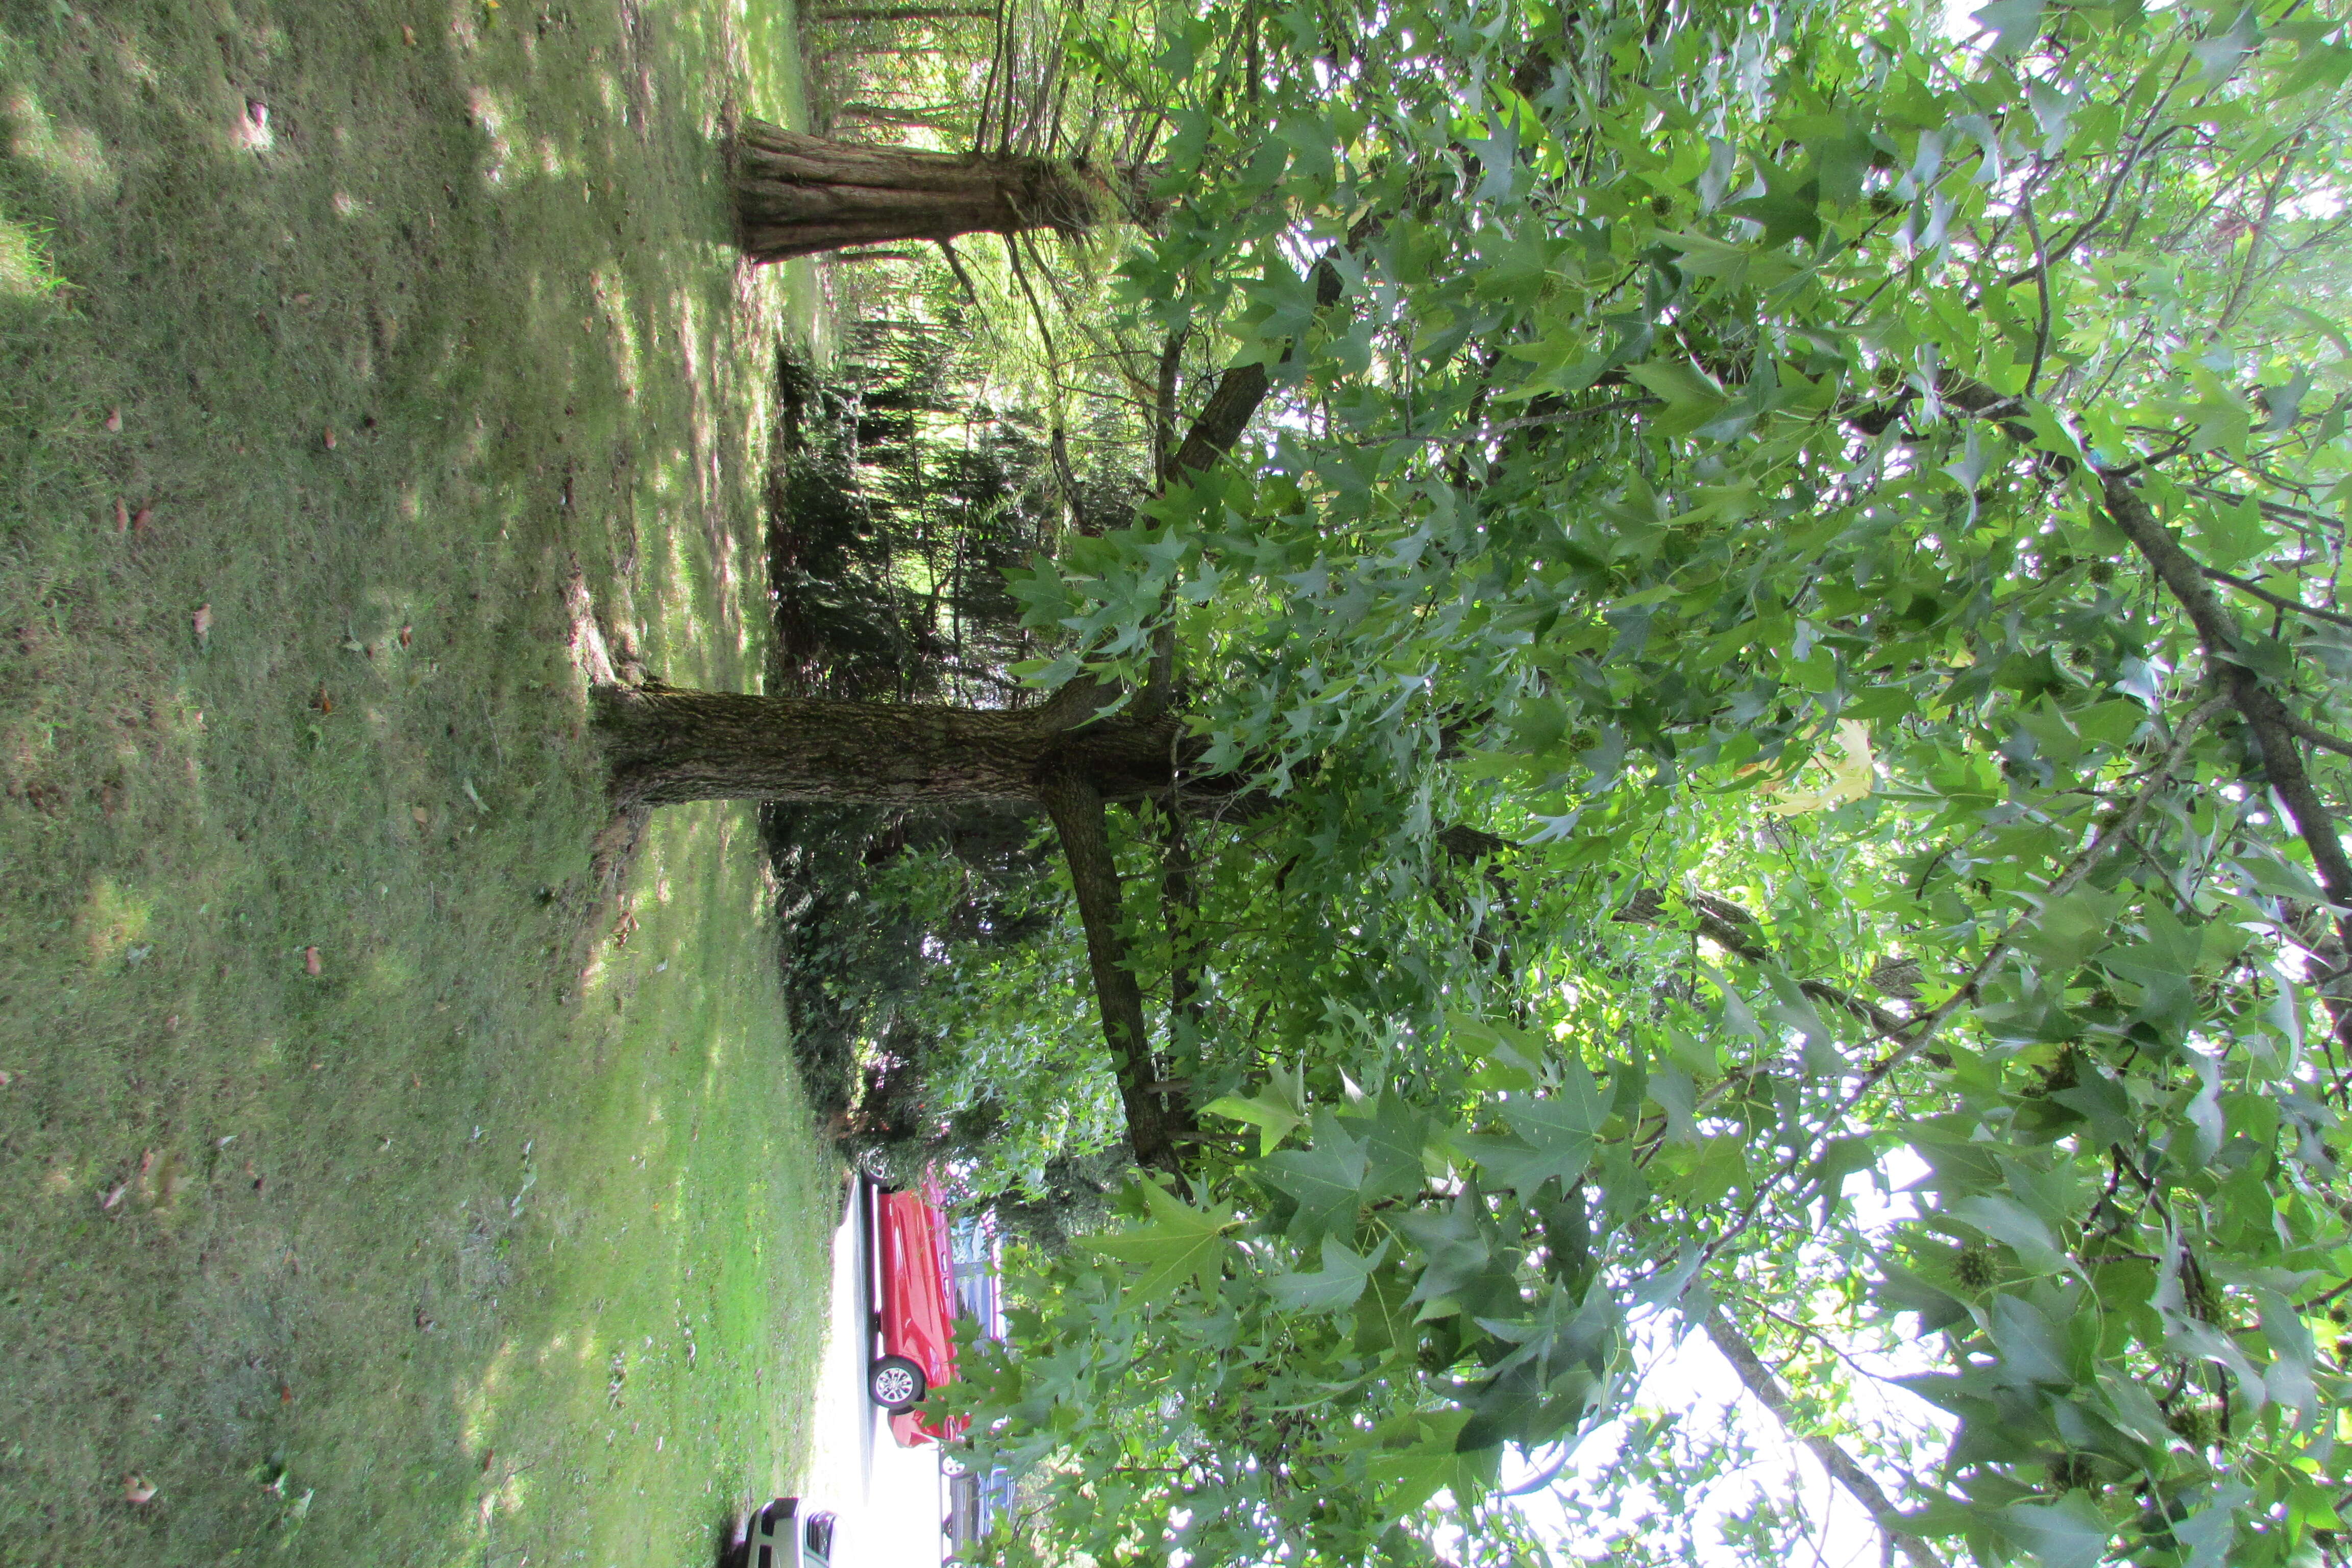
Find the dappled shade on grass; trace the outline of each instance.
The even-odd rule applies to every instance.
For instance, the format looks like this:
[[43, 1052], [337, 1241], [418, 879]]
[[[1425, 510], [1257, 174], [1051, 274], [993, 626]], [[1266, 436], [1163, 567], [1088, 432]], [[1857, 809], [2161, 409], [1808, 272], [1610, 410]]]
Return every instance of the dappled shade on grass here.
[[607, 807], [587, 748], [567, 588], [591, 595], [628, 658], [700, 680], [753, 681], [761, 661], [756, 487], [780, 289], [738, 269], [715, 141], [731, 83], [787, 115], [785, 14], [695, 9], [208, 8], [161, 4], [13, 14], [0, 42], [0, 1187], [12, 1238], [0, 1293], [14, 1331], [0, 1396], [0, 1536], [37, 1560], [79, 1560], [135, 1539], [170, 1561], [211, 1561], [281, 1539], [300, 1557], [341, 1558], [358, 1525], [387, 1561], [435, 1562], [516, 1541], [593, 1546], [603, 1560], [690, 1548], [717, 1495], [780, 1481], [803, 1436], [776, 1395], [808, 1373], [831, 1192], [784, 1060], [751, 817], [739, 807], [678, 815], [649, 834], [618, 910], [591, 860]]

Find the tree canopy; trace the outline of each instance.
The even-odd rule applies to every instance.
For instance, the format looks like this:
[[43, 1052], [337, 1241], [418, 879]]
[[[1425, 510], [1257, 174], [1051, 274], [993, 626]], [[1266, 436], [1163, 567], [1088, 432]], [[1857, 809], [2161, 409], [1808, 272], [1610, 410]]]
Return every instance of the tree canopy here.
[[[1072, 1063], [1119, 1081], [1139, 1173], [1116, 1228], [1034, 1268], [1009, 1343], [974, 1352], [956, 1390], [984, 1453], [1035, 1478], [1011, 1559], [1106, 1563], [1520, 1562], [1546, 1548], [1498, 1481], [1507, 1452], [1543, 1468], [1593, 1435], [1612, 1458], [1564, 1549], [1633, 1563], [1695, 1560], [1690, 1503], [1738, 1461], [1738, 1441], [1643, 1404], [1642, 1371], [1677, 1337], [1705, 1334], [1911, 1563], [2342, 1562], [2342, 1297], [2352, 1271], [2340, 1132], [2352, 1037], [2352, 867], [2341, 842], [2352, 618], [2340, 605], [2347, 477], [2346, 27], [2308, 5], [1997, 0], [1969, 19], [1883, 3], [1264, 3], [1095, 17], [1073, 39], [1089, 71], [1166, 116], [1150, 159], [1160, 226], [1120, 242], [1102, 332], [1160, 348], [1150, 499], [1014, 576], [1058, 725], [1166, 752], [1113, 813], [1084, 780], [1039, 785], [1068, 860], [1105, 1029]], [[993, 948], [949, 952], [975, 1032], [1066, 1010], [1076, 974]], [[1763, 1508], [1729, 1544], [1776, 1557], [1809, 1527]]]

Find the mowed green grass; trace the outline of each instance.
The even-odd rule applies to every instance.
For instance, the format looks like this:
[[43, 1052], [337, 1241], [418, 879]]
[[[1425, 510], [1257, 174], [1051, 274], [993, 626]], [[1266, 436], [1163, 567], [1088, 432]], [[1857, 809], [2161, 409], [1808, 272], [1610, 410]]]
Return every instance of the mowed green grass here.
[[697, 1563], [739, 1496], [784, 1485], [803, 1455], [838, 1182], [793, 1080], [762, 921], [769, 898], [751, 814], [727, 806], [660, 814], [617, 887], [598, 883], [613, 847], [584, 723], [583, 606], [625, 657], [674, 683], [755, 688], [764, 653], [759, 504], [775, 336], [796, 307], [786, 279], [736, 267], [718, 140], [730, 113], [795, 113], [785, 0], [330, 5], [278, 0], [11, 0], [0, 5], [0, 1563]]

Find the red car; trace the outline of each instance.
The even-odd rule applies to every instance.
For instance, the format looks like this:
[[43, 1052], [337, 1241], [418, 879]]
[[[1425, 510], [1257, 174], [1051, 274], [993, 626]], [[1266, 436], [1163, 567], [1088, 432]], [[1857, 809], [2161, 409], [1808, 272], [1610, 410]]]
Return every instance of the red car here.
[[960, 1417], [942, 1426], [913, 1408], [931, 1391], [955, 1379], [956, 1364], [952, 1321], [958, 1309], [948, 1220], [939, 1205], [939, 1189], [926, 1182], [923, 1191], [876, 1190], [873, 1204], [870, 1255], [876, 1266], [873, 1326], [877, 1343], [867, 1372], [872, 1402], [890, 1412], [893, 1435], [901, 1447], [940, 1442], [960, 1435], [967, 1424]]

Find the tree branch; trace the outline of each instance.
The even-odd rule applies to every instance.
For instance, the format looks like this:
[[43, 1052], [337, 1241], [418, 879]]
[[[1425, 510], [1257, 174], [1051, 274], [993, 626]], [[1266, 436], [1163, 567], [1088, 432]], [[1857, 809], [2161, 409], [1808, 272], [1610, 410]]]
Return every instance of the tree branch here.
[[2053, 303], [2049, 278], [2049, 264], [2042, 238], [2033, 210], [2030, 188], [2021, 197], [2021, 207], [2023, 222], [2033, 246], [2036, 260], [2033, 271], [2039, 299], [2039, 325], [2035, 339], [2032, 362], [2021, 396], [2031, 397], [2035, 391], [2051, 342], [2053, 328]]
[[[1882, 1038], [1896, 1036], [1912, 1022], [1860, 995], [1820, 980], [1798, 979], [1798, 989], [1816, 1000], [1828, 1002], [1868, 1024]], [[1753, 963], [1777, 963], [1776, 954], [1756, 936], [1729, 919], [1693, 899], [1687, 902], [1701, 933], [1726, 950]], [[1711, 900], [1751, 923], [1753, 918], [1724, 900]]]
[[1181, 329], [1169, 333], [1159, 360], [1152, 405], [1152, 457], [1155, 487], [1164, 487], [1169, 479], [1173, 452], [1171, 444], [1175, 427], [1176, 404], [1183, 349], [1190, 332]]
[[2277, 608], [2343, 626], [2352, 627], [2352, 616], [2308, 604], [2276, 594], [2242, 577], [2200, 563], [2197, 569], [2204, 575], [2234, 587]]
[[1170, 949], [1171, 1044], [1178, 1043], [1179, 1026], [1189, 1026], [1196, 1039], [1203, 1009], [1201, 982], [1202, 945], [1197, 925], [1200, 913], [1195, 859], [1185, 824], [1182, 800], [1179, 792], [1172, 792], [1160, 809], [1162, 917]]
[[[1168, 468], [1171, 482], [1207, 469], [1231, 449], [1273, 385], [1272, 377], [1264, 363], [1231, 367], [1223, 374]], [[1318, 310], [1327, 309], [1339, 300], [1344, 286], [1340, 274], [1328, 256], [1319, 260], [1310, 275]], [[1286, 349], [1284, 357], [1286, 361], [1293, 350]]]
[[951, 271], [975, 309], [983, 309], [976, 286], [950, 242], [946, 240], [939, 240], [938, 245]]
[[1716, 1303], [1711, 1302], [1698, 1321], [1711, 1342], [1733, 1367], [1743, 1386], [1814, 1457], [1832, 1479], [1862, 1506], [1892, 1547], [1900, 1551], [1915, 1568], [1947, 1568], [1942, 1559], [1928, 1542], [1905, 1527], [1911, 1522], [1885, 1494], [1874, 1477], [1831, 1438], [1801, 1428], [1793, 1402], [1772, 1372]]
[[1076, 766], [1049, 765], [1038, 784], [1039, 798], [1050, 816], [1067, 863], [1087, 942], [1093, 982], [1105, 1036], [1116, 1059], [1118, 1080], [1133, 1155], [1139, 1164], [1178, 1174], [1183, 1170], [1176, 1137], [1198, 1131], [1188, 1110], [1171, 1106], [1152, 1090], [1160, 1077], [1152, 1061], [1140, 985], [1129, 962], [1123, 933], [1119, 883], [1108, 836], [1105, 805], [1086, 773]]
[[[2094, 838], [2042, 894], [2045, 902], [2064, 897], [2081, 884], [2114, 844], [2126, 837], [2185, 757], [2198, 731], [2231, 700], [2227, 694], [2210, 699], [2183, 720], [2165, 757], [2147, 776], [2129, 805], [2094, 830]], [[1944, 1023], [1975, 998], [1978, 986], [2013, 945], [2019, 931], [2035, 917], [2029, 911], [2012, 919], [1948, 997], [1933, 1011], [1906, 1022], [1894, 1037], [1902, 1042], [1863, 1075], [1830, 1121], [1838, 1123], [1899, 1065], [1924, 1050]], [[1759, 1182], [1743, 1209], [1701, 1249], [1701, 1262], [1713, 1261], [1755, 1220], [1771, 1191], [1807, 1163], [1807, 1151], [1801, 1148]], [[2349, 1011], [2337, 1015], [2340, 1027], [2352, 1015]]]
[[2348, 756], [2352, 756], [2352, 742], [2303, 720], [2284, 708], [2282, 703], [2278, 716], [2282, 724], [2290, 731], [2314, 745]]
[[[2100, 477], [2108, 515], [2147, 561], [2192, 620], [2206, 652], [2220, 668], [2224, 691], [2248, 725], [2255, 740], [2265, 778], [2281, 800], [2312, 857], [2321, 885], [2336, 909], [2338, 937], [2352, 950], [2352, 862], [2294, 745], [2296, 719], [2243, 658], [2242, 628], [2212, 592], [2200, 565], [2173, 537], [2126, 479], [2108, 473]], [[2352, 1008], [2338, 1017], [2339, 1034], [2352, 1046]]]
[[[2129, 805], [2095, 830], [2094, 838], [2042, 895], [2045, 904], [2065, 897], [2083, 882], [2114, 844], [2129, 835], [2185, 756], [2198, 731], [2230, 700], [2225, 696], [2210, 699], [2183, 720], [2163, 761], [2148, 775]], [[1902, 1062], [1921, 1051], [1954, 1013], [1975, 999], [1978, 986], [2011, 948], [2020, 931], [2036, 917], [2032, 910], [2014, 916], [1946, 1001], [1928, 1014], [1906, 1025], [1903, 1043], [1867, 1072], [1842, 1109], [1849, 1109]]]

